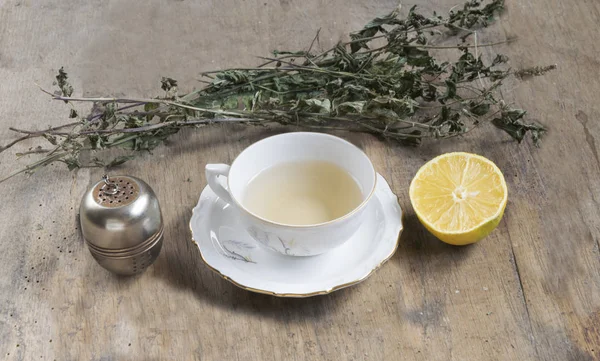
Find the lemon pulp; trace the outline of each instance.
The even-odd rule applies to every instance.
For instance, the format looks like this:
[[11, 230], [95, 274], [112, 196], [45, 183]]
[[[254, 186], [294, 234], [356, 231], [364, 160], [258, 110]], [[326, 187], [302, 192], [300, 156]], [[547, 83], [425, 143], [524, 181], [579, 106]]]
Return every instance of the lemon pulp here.
[[496, 165], [488, 159], [474, 154], [458, 152], [445, 154], [435, 158], [424, 165], [417, 173], [410, 185], [410, 199], [417, 216], [427, 229], [444, 242], [456, 245], [463, 245], [476, 242], [488, 235], [500, 223], [507, 201], [507, 189], [504, 177]]

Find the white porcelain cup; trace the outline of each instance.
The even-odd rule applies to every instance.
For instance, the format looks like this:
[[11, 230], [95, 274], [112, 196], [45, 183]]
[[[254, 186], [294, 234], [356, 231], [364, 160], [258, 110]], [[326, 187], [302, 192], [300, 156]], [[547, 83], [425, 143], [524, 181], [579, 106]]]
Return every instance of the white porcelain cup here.
[[[273, 136], [254, 143], [243, 151], [234, 161], [231, 166], [224, 164], [207, 164], [205, 169], [207, 181], [210, 187], [221, 199], [239, 210], [242, 222], [253, 238], [266, 247], [286, 255], [295, 256], [309, 256], [321, 254], [342, 244], [351, 237], [359, 227], [365, 217], [365, 210], [374, 193], [377, 177], [373, 164], [362, 150], [341, 138], [326, 134], [306, 132], [293, 132]], [[343, 216], [325, 223], [310, 225], [290, 225], [274, 222], [256, 215], [245, 208], [242, 201], [248, 184], [258, 174], [268, 168], [284, 163], [298, 161], [325, 161], [333, 163], [348, 172], [356, 181], [362, 193], [362, 203], [352, 211]], [[227, 177], [226, 182], [220, 182], [219, 177]]]

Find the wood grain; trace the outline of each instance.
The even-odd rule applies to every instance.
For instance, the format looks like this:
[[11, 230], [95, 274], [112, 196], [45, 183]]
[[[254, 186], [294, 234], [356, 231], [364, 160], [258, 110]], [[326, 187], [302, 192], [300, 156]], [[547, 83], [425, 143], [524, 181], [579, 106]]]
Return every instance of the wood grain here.
[[[426, 144], [418, 148], [406, 148], [363, 135], [338, 133], [364, 149], [391, 185], [408, 216], [399, 251], [384, 267], [362, 284], [326, 296], [307, 299], [282, 299], [246, 292], [221, 279], [201, 263], [186, 226], [205, 182], [202, 169], [207, 162], [229, 162], [247, 145], [282, 130], [254, 129], [232, 126], [181, 132], [167, 145], [119, 170], [140, 177], [153, 186], [161, 202], [166, 224], [164, 249], [155, 264], [138, 278], [117, 278], [100, 268], [83, 245], [76, 216], [81, 195], [101, 176], [101, 170], [69, 172], [61, 166], [50, 166], [34, 175], [0, 184], [0, 360], [390, 360], [534, 360], [579, 361], [600, 360], [600, 139], [600, 109], [598, 105], [600, 60], [599, 1], [507, 0], [508, 14], [482, 34], [482, 41], [518, 36], [518, 42], [485, 50], [484, 58], [496, 50], [508, 54], [514, 69], [536, 64], [558, 64], [558, 70], [543, 77], [505, 83], [503, 98], [520, 106], [551, 129], [541, 148], [511, 142], [493, 128], [483, 127], [460, 140]], [[193, 79], [200, 71], [256, 63], [255, 57], [274, 49], [306, 47], [319, 27], [323, 48], [374, 17], [395, 7], [395, 1], [336, 0], [224, 1], [153, 0], [145, 1], [4, 0], [0, 5], [0, 145], [14, 138], [8, 126], [41, 128], [62, 123], [69, 109], [49, 101], [35, 88], [34, 81], [48, 87], [57, 68], [66, 65], [78, 94], [150, 96], [156, 94], [161, 75], [179, 79], [183, 90], [199, 86]], [[407, 192], [410, 180], [424, 162], [441, 153], [456, 150], [475, 152], [491, 159], [504, 171], [509, 188], [509, 202], [504, 220], [492, 235], [477, 245], [459, 248], [445, 245], [426, 232], [413, 215]], [[28, 160], [0, 154], [0, 173], [5, 174]], [[428, 10], [448, 9], [457, 3], [447, 0], [429, 0], [414, 2]], [[37, 143], [24, 143], [22, 150]]]

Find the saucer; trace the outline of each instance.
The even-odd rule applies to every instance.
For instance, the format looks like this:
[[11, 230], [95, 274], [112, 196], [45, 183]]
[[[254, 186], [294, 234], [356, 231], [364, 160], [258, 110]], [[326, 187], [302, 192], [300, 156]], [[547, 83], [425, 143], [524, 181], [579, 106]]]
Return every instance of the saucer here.
[[198, 204], [194, 209], [190, 222], [193, 242], [198, 246], [202, 260], [219, 275], [237, 286], [250, 291], [282, 297], [307, 297], [324, 294], [357, 284], [367, 278], [393, 255], [397, 248], [402, 228], [402, 211], [398, 203], [398, 199], [382, 176], [377, 173], [377, 184], [374, 196], [367, 206], [365, 220], [356, 233], [342, 245], [326, 253], [317, 256], [303, 257], [287, 256], [265, 248], [257, 243], [246, 230], [240, 221], [237, 210], [219, 199], [208, 186], [202, 192]]

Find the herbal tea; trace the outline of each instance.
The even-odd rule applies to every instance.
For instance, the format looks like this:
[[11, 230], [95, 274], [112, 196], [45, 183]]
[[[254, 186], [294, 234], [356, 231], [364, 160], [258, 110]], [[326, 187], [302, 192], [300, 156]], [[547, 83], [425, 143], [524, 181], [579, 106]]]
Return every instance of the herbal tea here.
[[243, 198], [243, 204], [249, 211], [262, 218], [279, 223], [291, 225], [309, 225], [327, 222], [345, 215], [360, 205], [363, 199], [362, 191], [352, 176], [340, 167], [332, 163], [323, 161], [303, 161], [286, 163], [274, 166], [263, 171], [250, 181]]

